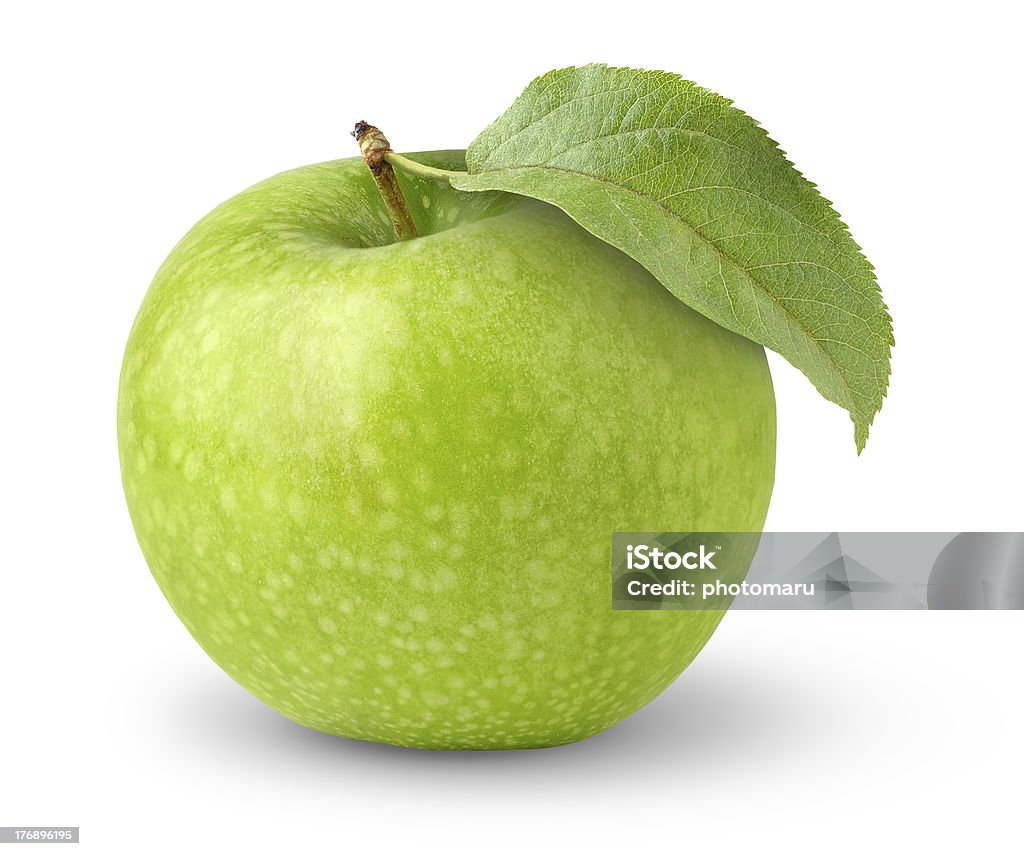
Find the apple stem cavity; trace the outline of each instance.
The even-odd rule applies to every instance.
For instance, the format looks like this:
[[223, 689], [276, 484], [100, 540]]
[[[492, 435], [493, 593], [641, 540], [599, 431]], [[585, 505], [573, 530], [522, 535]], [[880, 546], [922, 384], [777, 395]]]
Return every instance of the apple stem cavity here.
[[362, 120], [357, 122], [352, 133], [360, 147], [363, 160], [369, 169], [382, 198], [392, 223], [397, 241], [409, 240], [417, 237], [418, 233], [392, 166], [384, 157], [391, 152], [390, 143], [378, 128]]

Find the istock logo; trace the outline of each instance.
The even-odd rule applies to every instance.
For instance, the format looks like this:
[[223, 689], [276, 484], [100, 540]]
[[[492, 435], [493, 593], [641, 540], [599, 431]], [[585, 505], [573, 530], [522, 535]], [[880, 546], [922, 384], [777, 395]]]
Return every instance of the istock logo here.
[[712, 560], [721, 547], [716, 545], [715, 550], [709, 551], [702, 543], [697, 550], [681, 553], [673, 551], [664, 551], [658, 548], [642, 545], [627, 545], [627, 570], [634, 570], [676, 570], [681, 567], [688, 570], [718, 570]]

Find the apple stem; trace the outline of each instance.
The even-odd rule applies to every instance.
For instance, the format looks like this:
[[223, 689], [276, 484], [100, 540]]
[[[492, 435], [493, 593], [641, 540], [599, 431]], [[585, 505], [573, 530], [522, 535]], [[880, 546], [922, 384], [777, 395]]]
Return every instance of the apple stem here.
[[391, 150], [388, 140], [378, 128], [363, 121], [358, 121], [352, 133], [359, 145], [363, 159], [370, 171], [390, 217], [397, 240], [402, 241], [416, 238], [418, 234], [393, 168], [385, 157]]

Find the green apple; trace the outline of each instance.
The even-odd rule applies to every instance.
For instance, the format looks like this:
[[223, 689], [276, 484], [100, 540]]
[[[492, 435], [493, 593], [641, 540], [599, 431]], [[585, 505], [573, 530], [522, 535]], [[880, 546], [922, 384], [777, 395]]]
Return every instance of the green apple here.
[[[508, 195], [464, 194], [423, 178], [400, 178], [421, 237], [396, 243], [384, 205], [361, 159], [303, 167], [269, 179], [219, 206], [190, 231], [161, 267], [142, 305], [127, 344], [119, 389], [118, 430], [124, 489], [139, 541], [157, 583], [194, 638], [233, 679], [270, 706], [305, 726], [350, 738], [427, 748], [528, 748], [578, 741], [618, 723], [663, 691], [693, 659], [721, 620], [721, 611], [612, 611], [610, 546], [613, 531], [761, 531], [775, 473], [774, 395], [763, 349], [689, 310], [630, 258], [590, 235], [554, 207]], [[461, 151], [410, 156], [437, 168], [463, 168]]]

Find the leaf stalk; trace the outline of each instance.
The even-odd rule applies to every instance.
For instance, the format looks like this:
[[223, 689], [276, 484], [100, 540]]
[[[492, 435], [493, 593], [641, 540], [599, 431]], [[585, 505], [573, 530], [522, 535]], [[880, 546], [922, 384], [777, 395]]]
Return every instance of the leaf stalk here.
[[448, 182], [453, 178], [468, 175], [465, 172], [432, 167], [422, 164], [389, 150], [385, 155], [385, 160], [403, 172], [416, 177], [435, 181]]

